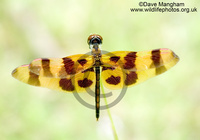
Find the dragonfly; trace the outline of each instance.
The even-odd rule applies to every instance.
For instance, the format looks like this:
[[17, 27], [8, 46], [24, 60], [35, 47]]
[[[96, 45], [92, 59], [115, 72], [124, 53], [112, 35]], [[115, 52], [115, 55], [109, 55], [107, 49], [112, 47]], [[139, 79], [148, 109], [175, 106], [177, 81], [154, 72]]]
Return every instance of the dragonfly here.
[[128, 87], [133, 86], [142, 82], [150, 78], [158, 75], [163, 73], [175, 65], [176, 65], [179, 60], [179, 58], [172, 50], [165, 48], [156, 49], [148, 51], [118, 51], [110, 52], [102, 54], [101, 46], [104, 38], [97, 34], [91, 34], [88, 38], [87, 42], [91, 50], [91, 54], [78, 54], [69, 56], [62, 58], [41, 58], [33, 60], [30, 64], [23, 65], [18, 67], [12, 71], [12, 76], [22, 82], [35, 86], [44, 87], [55, 90], [60, 91], [71, 93], [75, 92], [80, 93], [85, 92], [89, 89], [93, 89], [95, 96], [95, 102], [96, 118], [98, 121], [100, 114], [100, 80], [106, 88], [111, 89], [120, 89], [124, 87]]

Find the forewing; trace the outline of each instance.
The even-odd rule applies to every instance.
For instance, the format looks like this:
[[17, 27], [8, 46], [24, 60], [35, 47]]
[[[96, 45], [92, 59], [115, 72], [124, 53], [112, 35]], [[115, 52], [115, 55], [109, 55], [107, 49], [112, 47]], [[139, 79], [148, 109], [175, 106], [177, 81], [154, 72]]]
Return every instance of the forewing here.
[[124, 51], [113, 52], [109, 54], [104, 54], [102, 73], [102, 79], [103, 83], [107, 88], [114, 89], [119, 89], [125, 87], [132, 86], [142, 82], [150, 78], [160, 74], [164, 72], [174, 66], [179, 60], [178, 56], [172, 51], [168, 49], [156, 49], [156, 50], [140, 52], [122, 52]]
[[141, 51], [137, 52], [127, 51], [118, 51], [105, 54], [102, 57], [103, 64], [106, 66], [111, 66], [120, 67], [123, 69], [131, 71], [141, 71], [149, 69], [154, 69], [156, 68], [159, 74], [159, 68], [169, 63], [173, 63], [173, 62], [177, 63], [179, 59], [177, 55], [172, 51], [169, 49], [163, 48], [161, 49], [157, 49], [149, 51]]
[[93, 61], [92, 56], [88, 55], [78, 54], [79, 55], [74, 55], [62, 58], [41, 58], [33, 60], [29, 65], [29, 70], [33, 73], [40, 76], [44, 77], [61, 78], [68, 78], [73, 75], [77, 74], [93, 66]]

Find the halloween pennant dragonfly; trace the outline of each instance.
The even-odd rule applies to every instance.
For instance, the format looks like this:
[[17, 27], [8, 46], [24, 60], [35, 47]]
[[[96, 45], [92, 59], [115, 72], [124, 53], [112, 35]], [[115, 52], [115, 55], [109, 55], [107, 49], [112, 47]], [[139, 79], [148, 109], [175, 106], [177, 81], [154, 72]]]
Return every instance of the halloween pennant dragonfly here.
[[69, 56], [62, 58], [41, 58], [33, 60], [30, 64], [24, 65], [17, 68], [12, 72], [12, 76], [21, 81], [28, 84], [36, 86], [44, 87], [55, 90], [67, 92], [72, 92], [76, 91], [77, 93], [86, 92], [87, 88], [95, 89], [95, 101], [96, 115], [97, 121], [99, 117], [100, 101], [100, 66], [101, 68], [101, 79], [104, 86], [110, 89], [119, 89], [124, 86], [126, 87], [133, 86], [146, 80], [150, 78], [160, 74], [166, 71], [175, 65], [179, 61], [179, 57], [175, 53], [169, 49], [164, 48], [147, 51], [133, 52], [135, 51], [117, 51], [105, 54], [101, 54], [101, 46], [103, 39], [100, 35], [93, 34], [88, 37], [88, 43], [91, 50], [91, 55], [86, 55], [80, 54]]

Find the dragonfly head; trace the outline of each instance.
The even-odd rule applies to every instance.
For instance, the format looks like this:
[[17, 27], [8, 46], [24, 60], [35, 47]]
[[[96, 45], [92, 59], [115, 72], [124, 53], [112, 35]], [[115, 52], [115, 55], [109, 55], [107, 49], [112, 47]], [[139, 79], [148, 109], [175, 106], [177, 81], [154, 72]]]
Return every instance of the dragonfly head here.
[[100, 35], [96, 34], [91, 34], [88, 38], [87, 42], [89, 46], [90, 49], [94, 47], [95, 46], [100, 46], [102, 43], [103, 39]]

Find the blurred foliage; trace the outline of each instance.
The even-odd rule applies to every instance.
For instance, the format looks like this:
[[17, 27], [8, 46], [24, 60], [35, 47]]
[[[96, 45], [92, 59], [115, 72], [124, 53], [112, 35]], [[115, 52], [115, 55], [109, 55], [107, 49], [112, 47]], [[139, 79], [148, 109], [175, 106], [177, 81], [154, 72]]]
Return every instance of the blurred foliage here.
[[[199, 63], [200, 57], [200, 26], [200, 16], [199, 12], [195, 13], [136, 13], [130, 12], [130, 8], [138, 7], [139, 1], [127, 0], [129, 1], [99, 0], [95, 1], [89, 0], [43, 0], [39, 1], [31, 0], [1, 0], [0, 9], [0, 75], [1, 79], [0, 90], [0, 140], [32, 140], [39, 139], [46, 140], [87, 139], [85, 140], [94, 139], [98, 140], [107, 139], [113, 139], [112, 131], [106, 110], [101, 111], [99, 122], [96, 122], [94, 110], [91, 110], [83, 106], [76, 100], [72, 94], [68, 94], [60, 93], [46, 89], [29, 86], [17, 81], [11, 77], [11, 73], [14, 68], [20, 65], [28, 63], [35, 58], [46, 57], [62, 57], [75, 54], [88, 52], [87, 38], [90, 33], [97, 33], [103, 36], [104, 40], [102, 49], [106, 51], [127, 50], [139, 51], [160, 48], [170, 48], [179, 55], [180, 61], [176, 66], [167, 72], [159, 76], [132, 88], [129, 88], [125, 96], [120, 103], [110, 109], [115, 124], [119, 139], [150, 140], [196, 140], [200, 139], [200, 67]], [[196, 0], [187, 1], [183, 0], [177, 2], [184, 2], [187, 7], [195, 7], [199, 8], [200, 2]]]

